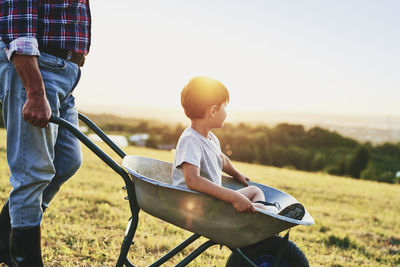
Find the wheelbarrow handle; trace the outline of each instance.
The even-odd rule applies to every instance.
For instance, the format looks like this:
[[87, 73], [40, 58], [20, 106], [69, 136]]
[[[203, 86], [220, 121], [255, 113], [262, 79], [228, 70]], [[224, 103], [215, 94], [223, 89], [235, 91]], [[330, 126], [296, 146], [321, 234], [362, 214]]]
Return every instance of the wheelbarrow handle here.
[[[73, 134], [77, 138], [84, 144], [101, 159], [110, 167], [119, 174], [121, 175], [124, 180], [129, 177], [124, 169], [112, 159], [95, 144], [84, 134], [77, 128], [69, 122], [63, 119], [53, 115], [51, 115], [49, 122], [57, 124], [62, 127], [63, 127]], [[110, 142], [116, 147], [117, 147], [111, 140], [107, 140]], [[106, 137], [103, 131], [102, 134]], [[88, 120], [90, 119], [85, 118]]]
[[[126, 155], [127, 154], [113, 142], [100, 128], [87, 117], [81, 113], [78, 113], [78, 118], [83, 122], [97, 135], [116, 153], [123, 159]], [[57, 117], [53, 115], [51, 115], [50, 121], [53, 122], [52, 120], [57, 120], [57, 121], [62, 123], [60, 118]]]
[[126, 155], [126, 153], [121, 150], [102, 130], [94, 123], [91, 120], [81, 113], [78, 113], [78, 118], [83, 122], [101, 138], [107, 145], [111, 148], [123, 159]]

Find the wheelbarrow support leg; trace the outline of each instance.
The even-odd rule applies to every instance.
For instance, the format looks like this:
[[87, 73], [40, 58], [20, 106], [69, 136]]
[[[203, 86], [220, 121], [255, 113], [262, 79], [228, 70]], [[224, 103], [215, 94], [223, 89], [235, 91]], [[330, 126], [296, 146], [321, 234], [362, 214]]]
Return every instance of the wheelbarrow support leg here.
[[[125, 236], [121, 247], [121, 251], [116, 265], [118, 267], [122, 267], [124, 263], [128, 266], [135, 266], [131, 264], [127, 258], [127, 255], [132, 244], [132, 241], [136, 231], [139, 219], [139, 212], [140, 210], [137, 201], [133, 183], [130, 183], [126, 181], [126, 184], [125, 182], [127, 188], [128, 198], [132, 215], [129, 228]], [[124, 180], [129, 178], [130, 177], [125, 177]], [[123, 175], [126, 176], [128, 175]]]
[[127, 258], [127, 255], [132, 244], [132, 241], [136, 231], [138, 222], [138, 216], [136, 216], [136, 218], [131, 217], [130, 225], [126, 235], [125, 235], [124, 239], [122, 243], [121, 250], [116, 266], [118, 267], [122, 267], [124, 263], [128, 266], [133, 266], [129, 261]]
[[255, 265], [242, 251], [238, 248], [234, 248], [236, 249], [231, 249], [232, 252], [236, 254], [243, 259], [244, 262], [248, 264], [246, 265], [253, 267], [257, 267], [257, 265]]
[[187, 265], [202, 253], [210, 247], [217, 244], [217, 243], [214, 242], [210, 240], [204, 243], [194, 251], [185, 258], [179, 263], [175, 266], [178, 267], [182, 267]]
[[188, 238], [179, 245], [166, 254], [161, 258], [155, 262], [151, 265], [148, 267], [156, 267], [160, 266], [167, 261], [180, 252], [184, 249], [189, 245], [191, 244], [201, 236], [197, 234], [194, 234]]

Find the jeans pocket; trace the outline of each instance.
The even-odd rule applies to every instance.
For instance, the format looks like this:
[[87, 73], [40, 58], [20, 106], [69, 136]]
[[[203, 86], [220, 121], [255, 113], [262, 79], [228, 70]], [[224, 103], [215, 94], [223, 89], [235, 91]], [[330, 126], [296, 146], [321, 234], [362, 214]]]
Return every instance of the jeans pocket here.
[[0, 63], [9, 62], [9, 61], [6, 54], [4, 50], [5, 46], [3, 45], [2, 44], [0, 40]]
[[1, 63], [5, 63], [9, 62], [9, 61], [5, 53], [6, 52], [0, 51], [0, 65]]
[[65, 60], [46, 53], [41, 52], [41, 56], [38, 58], [38, 62], [39, 66], [41, 69], [56, 70], [63, 70], [66, 68], [66, 64]]
[[3, 101], [4, 96], [5, 96], [9, 89], [10, 83], [11, 74], [10, 73], [11, 65], [7, 58], [4, 62], [0, 57], [0, 103], [4, 102]]

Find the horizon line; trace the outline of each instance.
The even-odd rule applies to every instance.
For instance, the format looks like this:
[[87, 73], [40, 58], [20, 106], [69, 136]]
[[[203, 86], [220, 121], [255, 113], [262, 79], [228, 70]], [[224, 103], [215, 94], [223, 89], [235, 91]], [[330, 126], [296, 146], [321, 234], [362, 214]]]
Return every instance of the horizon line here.
[[[260, 124], [275, 125], [281, 123], [300, 124], [309, 127], [315, 126], [330, 127], [374, 128], [377, 129], [400, 129], [400, 115], [394, 114], [360, 114], [332, 113], [289, 111], [265, 110], [238, 110], [233, 109], [229, 111], [226, 123], [239, 123]], [[133, 107], [109, 105], [81, 105], [77, 104], [78, 109], [88, 113], [101, 114], [109, 114], [127, 118], [147, 119], [172, 123], [188, 123], [189, 119], [184, 114], [182, 108], [174, 107]]]

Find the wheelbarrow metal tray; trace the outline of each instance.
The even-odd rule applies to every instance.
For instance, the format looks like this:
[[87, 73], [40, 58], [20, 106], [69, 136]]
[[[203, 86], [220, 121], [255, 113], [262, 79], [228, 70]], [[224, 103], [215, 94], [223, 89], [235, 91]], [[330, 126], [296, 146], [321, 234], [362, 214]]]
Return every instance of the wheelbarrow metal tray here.
[[[140, 208], [151, 215], [189, 231], [202, 235], [217, 243], [233, 248], [240, 248], [263, 240], [273, 235], [297, 225], [314, 225], [313, 217], [306, 211], [303, 220], [296, 220], [257, 209], [254, 213], [247, 212], [241, 213], [237, 212], [231, 204], [215, 198], [208, 195], [171, 185], [171, 172], [172, 164], [154, 159], [137, 156], [126, 156], [123, 160], [123, 166], [128, 171], [135, 186], [136, 197]], [[268, 202], [278, 202], [282, 207], [297, 202], [292, 196], [276, 189], [256, 183], [250, 183], [262, 189]], [[223, 177], [222, 186], [234, 189], [244, 187], [229, 177]]]

